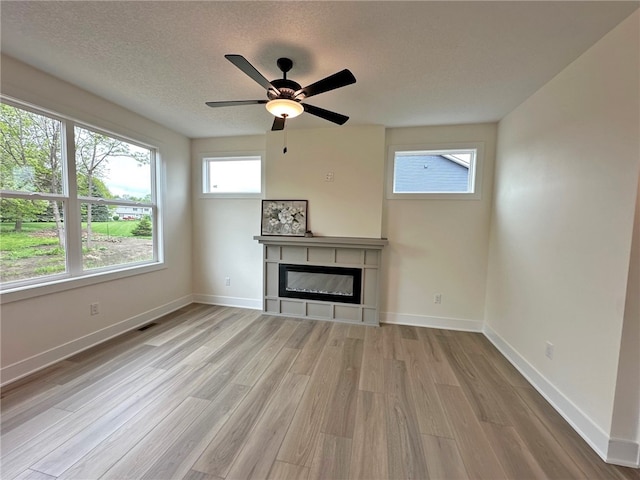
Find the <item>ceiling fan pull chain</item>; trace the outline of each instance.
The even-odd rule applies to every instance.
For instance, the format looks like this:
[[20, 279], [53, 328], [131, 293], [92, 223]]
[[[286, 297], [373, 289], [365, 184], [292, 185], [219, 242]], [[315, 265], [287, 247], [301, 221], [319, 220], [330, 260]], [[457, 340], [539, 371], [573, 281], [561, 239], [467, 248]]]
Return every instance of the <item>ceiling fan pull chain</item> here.
[[[283, 151], [283, 155], [287, 153], [287, 133], [286, 128], [283, 133], [284, 133]], [[284, 113], [283, 118], [286, 120], [287, 115], [285, 114]]]

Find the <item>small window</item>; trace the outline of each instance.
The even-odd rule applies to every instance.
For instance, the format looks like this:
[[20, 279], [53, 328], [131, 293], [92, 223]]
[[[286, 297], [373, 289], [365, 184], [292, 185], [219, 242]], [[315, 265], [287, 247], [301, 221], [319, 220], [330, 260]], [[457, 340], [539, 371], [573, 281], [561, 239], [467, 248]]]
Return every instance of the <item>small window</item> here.
[[203, 157], [203, 193], [207, 196], [246, 197], [260, 197], [262, 192], [262, 159], [260, 155], [245, 155], [243, 156]]
[[466, 144], [455, 146], [436, 146], [422, 148], [394, 146], [390, 148], [389, 158], [388, 185], [387, 197], [392, 199], [405, 198], [422, 198], [475, 199], [480, 198], [479, 181], [481, 145], [476, 144], [472, 145]]

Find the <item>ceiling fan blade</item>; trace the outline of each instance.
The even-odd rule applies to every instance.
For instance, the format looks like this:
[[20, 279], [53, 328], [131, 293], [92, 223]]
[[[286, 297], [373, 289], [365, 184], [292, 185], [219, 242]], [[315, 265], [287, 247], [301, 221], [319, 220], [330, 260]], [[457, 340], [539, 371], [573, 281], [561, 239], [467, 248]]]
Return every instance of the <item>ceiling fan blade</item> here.
[[285, 122], [286, 118], [282, 117], [275, 117], [274, 120], [271, 130], [274, 131], [283, 130], [285, 126]]
[[274, 86], [247, 60], [243, 56], [235, 54], [228, 54], [224, 57], [264, 88], [268, 90], [272, 90], [275, 94], [279, 95], [280, 93], [278, 89]]
[[268, 100], [240, 100], [236, 101], [228, 101], [208, 102], [204, 102], [210, 107], [219, 107], [238, 106], [243, 105], [260, 104], [264, 104], [268, 103]]
[[302, 104], [306, 112], [319, 117], [337, 124], [342, 125], [349, 119], [349, 117], [341, 114], [323, 109], [322, 108], [307, 104]]
[[304, 98], [308, 98], [312, 96], [349, 85], [356, 82], [354, 75], [347, 69], [343, 70], [318, 81], [295, 92], [294, 97], [304, 94]]

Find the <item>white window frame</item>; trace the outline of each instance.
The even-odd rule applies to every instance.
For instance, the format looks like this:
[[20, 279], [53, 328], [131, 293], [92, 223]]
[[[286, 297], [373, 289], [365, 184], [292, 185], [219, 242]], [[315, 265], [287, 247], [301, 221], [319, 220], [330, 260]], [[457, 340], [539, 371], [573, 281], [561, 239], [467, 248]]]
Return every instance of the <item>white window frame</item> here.
[[[4, 197], [44, 200], [53, 200], [64, 202], [66, 272], [2, 284], [0, 284], [0, 304], [12, 302], [86, 286], [164, 269], [164, 249], [161, 207], [162, 193], [159, 188], [161, 175], [160, 157], [156, 146], [90, 124], [5, 95], [0, 95], [2, 103], [40, 115], [48, 117], [61, 122], [61, 145], [63, 157], [63, 194], [20, 192], [3, 192]], [[77, 193], [77, 184], [74, 131], [76, 126], [94, 132], [107, 135], [113, 138], [150, 150], [151, 156], [151, 203], [80, 196]], [[82, 264], [82, 252], [80, 207], [82, 203], [88, 203], [110, 205], [132, 205], [150, 207], [152, 222], [154, 227], [153, 244], [153, 259], [146, 261], [123, 264], [85, 270]]]
[[[388, 147], [386, 179], [386, 198], [393, 200], [403, 199], [408, 200], [480, 200], [482, 196], [482, 180], [484, 149], [484, 142], [457, 142], [453, 143], [421, 144], [417, 145], [392, 145]], [[427, 151], [430, 155], [453, 150], [475, 150], [475, 156], [469, 167], [469, 177], [472, 191], [466, 192], [444, 192], [422, 193], [410, 193], [394, 192], [395, 157], [397, 153], [405, 153], [410, 154]]]
[[[202, 154], [199, 156], [200, 162], [201, 185], [200, 198], [262, 198], [265, 188], [265, 170], [264, 153], [260, 151], [245, 151], [241, 152], [220, 152], [209, 154]], [[208, 192], [209, 167], [209, 164], [216, 161], [225, 162], [255, 160], [260, 160], [260, 192]]]

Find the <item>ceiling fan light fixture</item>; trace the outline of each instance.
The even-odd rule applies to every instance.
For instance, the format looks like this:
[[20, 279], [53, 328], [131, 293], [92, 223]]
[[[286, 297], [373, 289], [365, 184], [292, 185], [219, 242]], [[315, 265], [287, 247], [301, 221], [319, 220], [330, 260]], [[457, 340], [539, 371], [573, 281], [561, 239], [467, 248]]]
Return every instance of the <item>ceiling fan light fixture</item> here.
[[304, 108], [301, 103], [295, 101], [290, 99], [274, 99], [265, 104], [266, 109], [272, 114], [277, 117], [290, 119], [298, 116], [304, 112]]

